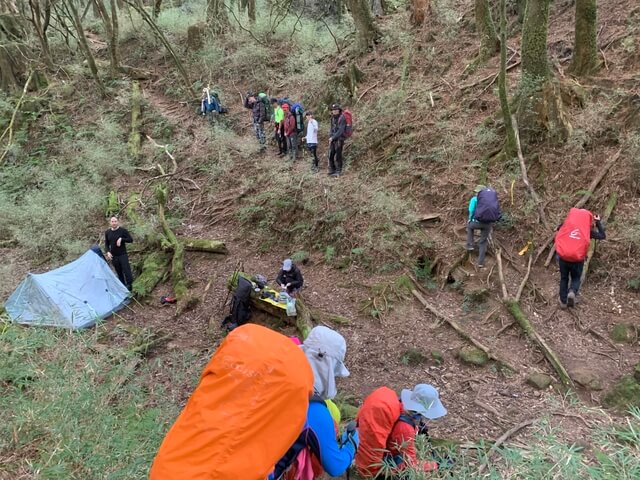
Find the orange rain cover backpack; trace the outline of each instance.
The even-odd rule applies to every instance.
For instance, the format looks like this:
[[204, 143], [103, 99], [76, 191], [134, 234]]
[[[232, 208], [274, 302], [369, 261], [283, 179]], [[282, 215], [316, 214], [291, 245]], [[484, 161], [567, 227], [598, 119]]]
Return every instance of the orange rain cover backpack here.
[[304, 426], [314, 381], [311, 368], [302, 350], [287, 337], [267, 328], [253, 324], [246, 324], [233, 330], [221, 344], [204, 370], [199, 383], [185, 407], [163, 440], [150, 471], [150, 480], [264, 480], [277, 462], [295, 441]]
[[590, 237], [591, 227], [593, 220], [593, 215], [589, 210], [583, 209], [571, 208], [565, 220], [556, 234], [555, 239], [556, 250], [560, 258], [568, 262], [583, 262], [587, 256], [590, 243]]
[[401, 403], [396, 392], [387, 387], [380, 387], [369, 395], [364, 401], [357, 415], [358, 432], [360, 439], [360, 444], [356, 454], [355, 462], [359, 473], [366, 477], [375, 476], [381, 468], [385, 452], [387, 452], [387, 441], [402, 412]]

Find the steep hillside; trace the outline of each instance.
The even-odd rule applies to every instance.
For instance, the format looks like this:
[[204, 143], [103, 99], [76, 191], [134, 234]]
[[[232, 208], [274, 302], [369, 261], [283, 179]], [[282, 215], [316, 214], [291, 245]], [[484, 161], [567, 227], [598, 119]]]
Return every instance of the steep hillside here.
[[[420, 383], [436, 384], [449, 414], [432, 425], [431, 434], [466, 446], [497, 438], [513, 426], [535, 420], [512, 447], [542, 446], [521, 455], [551, 463], [574, 457], [569, 445], [580, 444], [592, 459], [600, 429], [619, 423], [620, 410], [608, 410], [607, 393], [638, 364], [640, 218], [637, 213], [640, 178], [640, 11], [633, 1], [600, 2], [598, 44], [604, 67], [592, 77], [577, 80], [567, 73], [573, 47], [574, 9], [568, 2], [551, 5], [548, 46], [553, 73], [571, 95], [564, 99], [573, 133], [565, 143], [535, 137], [523, 143], [523, 155], [530, 181], [541, 198], [544, 220], [522, 179], [520, 163], [501, 154], [505, 133], [496, 86], [499, 56], [471, 68], [479, 48], [471, 0], [433, 0], [424, 26], [412, 29], [404, 2], [395, 3], [376, 21], [383, 34], [372, 50], [356, 58], [350, 16], [337, 25], [288, 15], [278, 23], [266, 13], [252, 25], [242, 13], [232, 17], [230, 30], [213, 37], [202, 35], [206, 1], [167, 2], [156, 21], [183, 62], [196, 92], [210, 83], [230, 110], [212, 124], [195, 113], [199, 102], [185, 88], [168, 53], [135, 11], [120, 15], [120, 60], [137, 75], [108, 75], [109, 53], [103, 24], [89, 12], [85, 27], [90, 47], [103, 73], [108, 95], [101, 99], [85, 64], [68, 53], [62, 37], [52, 39], [52, 51], [60, 60], [60, 71], [49, 74], [49, 86], [26, 95], [0, 174], [0, 251], [5, 256], [0, 291], [5, 300], [28, 271], [43, 271], [62, 264], [102, 238], [106, 214], [118, 213], [135, 238], [132, 258], [138, 274], [158, 226], [155, 186], [169, 185], [168, 221], [178, 236], [225, 240], [229, 251], [226, 255], [186, 252], [185, 271], [198, 305], [177, 315], [174, 307], [159, 304], [159, 297], [173, 293], [169, 279], [87, 335], [86, 355], [139, 346], [140, 336], [163, 338], [133, 366], [116, 391], [138, 370], [134, 384], [136, 406], [160, 411], [142, 463], [151, 461], [158, 442], [189, 395], [200, 370], [223, 335], [216, 325], [225, 316], [226, 279], [238, 268], [274, 279], [283, 257], [298, 258], [305, 277], [304, 298], [311, 306], [349, 318], [349, 324], [332, 325], [347, 338], [349, 378], [339, 381], [340, 402], [347, 413], [378, 385], [401, 389]], [[313, 174], [308, 153], [293, 165], [279, 157], [273, 142], [261, 154], [241, 98], [249, 90], [298, 99], [316, 113], [320, 126], [321, 172]], [[587, 194], [586, 208], [602, 215], [613, 194], [617, 204], [607, 222], [607, 240], [598, 244], [576, 309], [558, 309], [558, 270], [554, 261], [545, 267], [551, 235], [566, 211]], [[499, 193], [504, 215], [494, 231], [485, 269], [464, 251], [467, 206], [476, 183], [492, 185]], [[340, 179], [326, 176], [329, 105], [338, 101], [354, 112], [355, 132], [345, 149], [346, 170]], [[504, 306], [503, 287], [512, 298], [520, 288], [522, 311], [567, 369], [577, 387], [568, 393], [550, 364]], [[0, 443], [0, 460], [10, 461], [11, 478], [39, 478], [29, 464], [43, 465], [44, 453], [17, 434], [11, 443]], [[511, 98], [519, 95], [521, 28], [515, 9], [509, 12], [507, 81]], [[496, 357], [479, 367], [461, 361], [461, 351], [470, 344], [445, 321], [452, 320]], [[140, 152], [133, 155], [130, 145], [133, 84], [141, 88]], [[51, 348], [50, 342], [4, 324], [24, 345], [7, 348], [11, 355]], [[5, 129], [21, 92], [0, 96], [0, 130]], [[460, 462], [460, 478], [480, 478], [473, 468], [483, 457], [471, 454]], [[505, 479], [520, 463], [507, 455], [489, 468]], [[534, 372], [550, 375], [553, 385], [538, 391], [526, 381]], [[593, 192], [588, 188], [609, 160], [616, 159]], [[438, 315], [424, 308], [412, 291], [423, 297]], [[145, 465], [138, 465], [129, 478], [139, 478]], [[548, 478], [542, 466], [534, 478]], [[622, 328], [629, 338], [611, 336]], [[13, 384], [3, 376], [0, 386]]]

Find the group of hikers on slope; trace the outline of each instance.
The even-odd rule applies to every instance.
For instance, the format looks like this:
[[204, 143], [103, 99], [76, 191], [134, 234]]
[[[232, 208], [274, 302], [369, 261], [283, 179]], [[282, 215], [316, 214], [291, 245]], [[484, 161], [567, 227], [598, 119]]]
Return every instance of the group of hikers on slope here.
[[[559, 305], [562, 310], [576, 305], [585, 261], [587, 257], [591, 240], [602, 240], [606, 239], [605, 229], [599, 216], [585, 209], [571, 208], [563, 223], [557, 227], [555, 237], [555, 246], [560, 274], [559, 297]], [[478, 252], [477, 268], [484, 268], [488, 243], [492, 230], [493, 224], [499, 220], [502, 215], [499, 205], [497, 192], [492, 188], [481, 185], [477, 185], [468, 206], [466, 250], [473, 251], [478, 247]], [[480, 233], [480, 238], [476, 245], [474, 235], [477, 229]]]
[[[247, 92], [244, 102], [244, 107], [251, 110], [251, 115], [254, 131], [262, 151], [267, 149], [267, 137], [265, 131], [265, 124], [273, 122], [273, 136], [277, 143], [280, 157], [287, 155], [292, 164], [298, 157], [300, 137], [304, 140], [312, 158], [311, 168], [314, 173], [319, 172], [318, 143], [318, 136], [319, 126], [312, 111], [305, 111], [302, 105], [298, 102], [292, 102], [287, 97], [281, 98], [270, 97], [263, 93], [256, 94], [252, 92]], [[331, 114], [331, 122], [329, 134], [328, 176], [339, 177], [343, 172], [343, 149], [345, 141], [352, 135], [352, 117], [350, 111], [344, 109], [338, 104], [333, 104], [329, 107]]]
[[331, 400], [337, 395], [336, 378], [347, 377], [349, 372], [344, 363], [347, 347], [344, 337], [326, 326], [314, 327], [302, 344], [295, 338], [289, 338], [268, 328], [249, 323], [237, 328], [227, 335], [204, 370], [200, 382], [180, 415], [165, 437], [151, 468], [150, 480], [202, 479], [285, 480], [311, 480], [325, 473], [333, 477], [342, 476], [353, 464], [363, 477], [372, 478], [379, 474], [393, 477], [409, 467], [424, 472], [438, 469], [438, 462], [418, 459], [415, 446], [416, 435], [428, 435], [426, 421], [443, 417], [447, 412], [441, 402], [436, 388], [427, 384], [419, 384], [398, 394], [386, 386], [376, 389], [364, 400], [355, 420], [340, 433], [341, 412]]

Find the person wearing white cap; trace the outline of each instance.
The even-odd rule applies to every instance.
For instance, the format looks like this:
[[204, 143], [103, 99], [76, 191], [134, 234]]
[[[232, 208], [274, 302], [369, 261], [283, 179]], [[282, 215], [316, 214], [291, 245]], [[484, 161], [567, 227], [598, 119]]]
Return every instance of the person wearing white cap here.
[[[329, 476], [333, 477], [342, 476], [354, 461], [359, 443], [358, 431], [345, 431], [338, 443], [333, 419], [325, 401], [334, 398], [337, 393], [335, 378], [348, 376], [349, 372], [344, 364], [346, 349], [346, 341], [339, 333], [325, 326], [316, 326], [311, 331], [301, 347], [311, 366], [314, 376], [314, 394], [310, 401], [305, 425], [300, 435], [294, 444], [278, 463], [269, 478], [273, 480], [280, 480], [289, 469], [305, 470], [300, 463], [311, 463], [311, 458], [315, 457]], [[313, 478], [318, 478], [321, 474], [314, 469]]]
[[377, 477], [383, 465], [388, 465], [395, 473], [400, 474], [407, 466], [424, 473], [439, 469], [436, 461], [419, 460], [416, 453], [415, 440], [417, 434], [429, 434], [424, 420], [433, 420], [446, 415], [447, 411], [440, 401], [437, 389], [429, 384], [418, 384], [412, 389], [403, 389], [399, 397], [395, 391], [387, 387], [381, 387], [375, 390], [364, 400], [357, 417], [358, 429], [361, 441], [356, 460], [356, 466], [361, 476], [368, 478]]
[[444, 416], [448, 413], [439, 398], [439, 394], [436, 388], [428, 384], [418, 384], [412, 390], [403, 389], [400, 396], [402, 407], [404, 411], [400, 418], [394, 427], [388, 439], [387, 444], [391, 455], [400, 469], [405, 464], [411, 465], [415, 468], [424, 471], [437, 470], [438, 464], [432, 461], [419, 461], [416, 456], [415, 441], [416, 434], [421, 433], [428, 434], [425, 419], [434, 420]]
[[293, 262], [291, 259], [287, 258], [283, 262], [282, 268], [279, 273], [276, 279], [277, 284], [284, 290], [286, 290], [289, 295], [294, 294], [302, 288], [304, 281], [302, 274], [297, 266]]

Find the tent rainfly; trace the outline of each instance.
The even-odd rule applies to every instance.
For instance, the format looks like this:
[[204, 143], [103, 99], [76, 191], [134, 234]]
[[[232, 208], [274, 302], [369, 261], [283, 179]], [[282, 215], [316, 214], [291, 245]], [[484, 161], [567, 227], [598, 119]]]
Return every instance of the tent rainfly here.
[[21, 324], [54, 326], [75, 329], [85, 328], [94, 325], [96, 321], [107, 317], [124, 306], [128, 301], [130, 293], [114, 274], [106, 262], [90, 249], [71, 263], [42, 274], [29, 274], [11, 295], [5, 304], [5, 309], [12, 320]]

